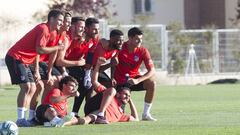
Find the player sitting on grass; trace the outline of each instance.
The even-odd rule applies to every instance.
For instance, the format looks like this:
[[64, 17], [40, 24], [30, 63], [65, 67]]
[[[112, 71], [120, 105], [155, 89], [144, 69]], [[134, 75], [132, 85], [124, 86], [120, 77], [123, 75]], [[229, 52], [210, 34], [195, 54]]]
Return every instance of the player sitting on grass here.
[[87, 116], [83, 118], [77, 118], [68, 114], [67, 111], [68, 107], [68, 103], [67, 99], [70, 97], [80, 96], [77, 90], [78, 84], [78, 83], [74, 78], [70, 76], [66, 76], [60, 81], [59, 85], [59, 89], [55, 88], [51, 91], [48, 94], [45, 98], [42, 105], [39, 106], [36, 111], [36, 121], [40, 124], [44, 124], [44, 126], [57, 127], [62, 127], [66, 125], [84, 124], [83, 121], [86, 122], [90, 123], [91, 121], [95, 121], [96, 117], [97, 116], [91, 115]]
[[[98, 82], [98, 78], [99, 70], [100, 66], [106, 63], [106, 59], [102, 57], [99, 57], [99, 58], [93, 72], [92, 79], [92, 81], [94, 89], [98, 91], [98, 93], [87, 101], [84, 109], [85, 115], [88, 115], [92, 113], [97, 113], [97, 118], [95, 122], [97, 124], [107, 124], [110, 122], [119, 122], [134, 121], [138, 121], [138, 116], [136, 108], [132, 101], [130, 97], [130, 89], [124, 86], [118, 89], [119, 90], [116, 94], [116, 90], [113, 87], [109, 88], [104, 87], [103, 85]], [[128, 104], [129, 103], [131, 112], [131, 116], [124, 113], [121, 107], [124, 104]]]

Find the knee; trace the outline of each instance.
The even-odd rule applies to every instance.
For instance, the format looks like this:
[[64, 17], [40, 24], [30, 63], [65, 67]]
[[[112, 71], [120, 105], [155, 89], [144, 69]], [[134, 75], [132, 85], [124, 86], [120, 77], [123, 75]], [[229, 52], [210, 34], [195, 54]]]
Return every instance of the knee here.
[[149, 79], [144, 82], [144, 88], [147, 90], [155, 90], [156, 85], [156, 81], [152, 78]]
[[109, 88], [105, 91], [107, 95], [115, 96], [116, 94], [116, 89], [112, 87], [110, 88]]

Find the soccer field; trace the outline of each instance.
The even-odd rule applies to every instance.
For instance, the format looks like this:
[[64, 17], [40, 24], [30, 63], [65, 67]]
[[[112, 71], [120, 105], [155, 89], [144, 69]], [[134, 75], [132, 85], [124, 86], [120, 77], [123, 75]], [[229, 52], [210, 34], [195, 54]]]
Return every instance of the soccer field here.
[[[60, 128], [48, 128], [42, 127], [20, 128], [19, 133], [22, 135], [78, 135], [99, 135], [97, 134], [106, 135], [235, 135], [240, 134], [240, 84], [235, 84], [233, 85], [217, 85], [195, 86], [158, 86], [152, 110], [152, 115], [159, 120], [156, 122], [149, 122], [143, 121], [127, 123], [117, 123], [106, 125], [82, 125]], [[18, 87], [6, 86], [4, 87], [0, 87], [0, 121], [9, 120], [15, 121], [16, 117], [16, 99], [18, 91]], [[137, 107], [140, 119], [142, 114], [143, 104], [144, 92], [133, 92], [132, 95], [133, 100]], [[70, 100], [71, 104], [72, 100]]]

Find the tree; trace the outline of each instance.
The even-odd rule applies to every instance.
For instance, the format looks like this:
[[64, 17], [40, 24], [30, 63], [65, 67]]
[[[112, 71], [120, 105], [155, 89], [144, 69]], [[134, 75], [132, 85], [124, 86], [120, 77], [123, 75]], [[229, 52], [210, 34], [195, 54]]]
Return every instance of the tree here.
[[[88, 16], [93, 16], [100, 19], [104, 18], [107, 19], [113, 16], [118, 14], [115, 12], [111, 13], [108, 9], [108, 7], [111, 3], [111, 0], [50, 0], [47, 4], [48, 8], [49, 6], [49, 10], [52, 9], [63, 9], [69, 11], [70, 11], [74, 14], [72, 15], [79, 15], [87, 17]], [[37, 12], [33, 17], [39, 19], [46, 18], [47, 13], [45, 12], [43, 15], [41, 12]]]

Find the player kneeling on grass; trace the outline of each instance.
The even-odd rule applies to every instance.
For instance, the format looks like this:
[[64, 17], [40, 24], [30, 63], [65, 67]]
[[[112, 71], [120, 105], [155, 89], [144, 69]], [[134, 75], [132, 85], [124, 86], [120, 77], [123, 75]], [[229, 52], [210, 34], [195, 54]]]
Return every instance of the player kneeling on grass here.
[[[116, 91], [113, 87], [109, 88], [107, 88], [98, 82], [98, 79], [99, 69], [101, 65], [106, 63], [106, 59], [101, 57], [99, 57], [99, 58], [93, 72], [92, 79], [93, 86], [94, 88], [98, 93], [87, 101], [85, 105], [84, 110], [86, 116], [92, 113], [97, 114], [97, 118], [95, 122], [95, 124], [107, 124], [113, 122], [119, 122], [134, 121], [138, 121], [138, 116], [136, 108], [132, 101], [130, 97], [130, 90], [129, 88], [124, 86], [120, 87], [119, 88], [117, 94]], [[131, 113], [131, 115], [125, 114], [121, 106], [124, 105], [128, 104], [128, 102], [130, 107]]]
[[95, 121], [96, 117], [97, 116], [91, 115], [87, 116], [83, 118], [77, 118], [68, 114], [67, 111], [68, 103], [67, 99], [70, 97], [80, 96], [77, 90], [78, 84], [78, 83], [74, 78], [70, 76], [66, 76], [60, 81], [59, 85], [59, 89], [57, 88], [56, 88], [49, 92], [47, 96], [45, 98], [42, 105], [39, 106], [36, 111], [36, 121], [40, 124], [44, 124], [44, 126], [55, 127], [62, 127], [66, 125], [84, 124], [86, 122], [90, 123], [91, 121]]

